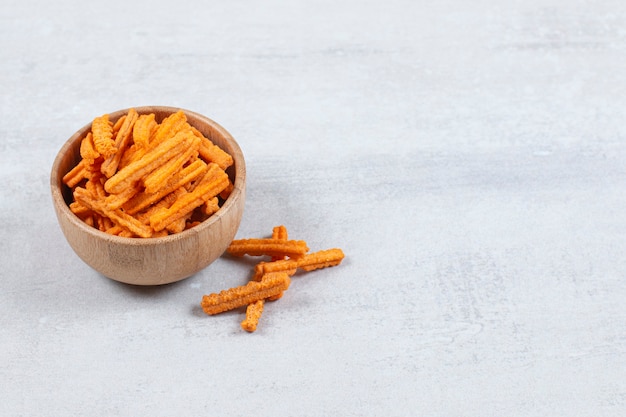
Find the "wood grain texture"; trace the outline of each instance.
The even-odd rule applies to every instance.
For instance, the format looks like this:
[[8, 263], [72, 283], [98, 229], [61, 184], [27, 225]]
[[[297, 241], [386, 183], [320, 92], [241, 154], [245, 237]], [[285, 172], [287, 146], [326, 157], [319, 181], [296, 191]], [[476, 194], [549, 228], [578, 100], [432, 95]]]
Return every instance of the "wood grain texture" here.
[[[185, 110], [188, 122], [232, 156], [235, 163], [227, 171], [234, 186], [233, 191], [220, 210], [201, 224], [186, 231], [165, 237], [144, 239], [113, 236], [99, 231], [85, 224], [69, 210], [68, 204], [71, 200], [70, 191], [62, 182], [63, 177], [79, 160], [80, 142], [90, 129], [90, 123], [76, 132], [61, 149], [53, 165], [50, 180], [53, 203], [62, 230], [69, 244], [83, 261], [104, 275], [117, 281], [138, 285], [159, 285], [173, 282], [189, 277], [204, 268], [220, 256], [234, 237], [241, 221], [245, 200], [245, 164], [243, 155], [237, 143], [225, 129], [215, 122], [197, 113]], [[158, 122], [179, 109], [161, 106], [145, 106], [135, 108], [140, 115], [154, 113]], [[110, 120], [114, 122], [129, 110], [125, 109], [110, 113]]]

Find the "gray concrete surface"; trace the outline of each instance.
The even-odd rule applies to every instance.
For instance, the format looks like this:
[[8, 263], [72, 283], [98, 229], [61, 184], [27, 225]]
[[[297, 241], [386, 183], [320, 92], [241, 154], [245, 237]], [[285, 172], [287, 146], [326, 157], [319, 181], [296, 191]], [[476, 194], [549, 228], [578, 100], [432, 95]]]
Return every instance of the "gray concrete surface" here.
[[[0, 17], [0, 416], [245, 416], [624, 416], [626, 409], [626, 5], [621, 1], [368, 1], [90, 2], [25, 0], [4, 2]], [[312, 250], [340, 246], [348, 256], [342, 266], [297, 277], [281, 301], [268, 305], [256, 334], [240, 330], [241, 311], [208, 318], [197, 308], [202, 295], [247, 281], [248, 267], [225, 257], [181, 283], [155, 288], [134, 288], [103, 278], [80, 261], [65, 242], [52, 209], [48, 183], [53, 158], [68, 136], [96, 116], [125, 107], [157, 104], [177, 106], [205, 114], [223, 124], [239, 141], [248, 163], [248, 200], [238, 237], [266, 236], [276, 224], [286, 224], [292, 237], [307, 240]]]

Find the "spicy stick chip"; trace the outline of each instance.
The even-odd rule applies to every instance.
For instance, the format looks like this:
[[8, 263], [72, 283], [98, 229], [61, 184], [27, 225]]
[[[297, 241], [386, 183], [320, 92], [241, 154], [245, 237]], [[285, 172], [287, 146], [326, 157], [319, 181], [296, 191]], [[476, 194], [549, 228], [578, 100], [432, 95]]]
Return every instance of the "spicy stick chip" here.
[[201, 306], [206, 314], [213, 315], [247, 305], [254, 302], [279, 293], [288, 289], [290, 282], [289, 276], [285, 273], [267, 274], [261, 282], [251, 281], [244, 285], [208, 295], [203, 296]]
[[80, 147], [81, 161], [63, 176], [63, 181], [72, 191], [74, 199], [69, 208], [85, 222], [107, 233], [130, 237], [155, 237], [180, 232], [201, 222], [216, 212], [228, 197], [229, 189], [232, 185], [225, 169], [232, 164], [232, 157], [188, 123], [185, 113], [181, 109], [158, 122], [154, 114], [138, 114], [135, 109], [130, 109], [127, 114], [112, 122], [107, 114], [94, 118], [91, 129], [82, 140]]
[[307, 243], [303, 241], [288, 240], [287, 229], [281, 225], [273, 228], [272, 238], [266, 239], [245, 239], [233, 240], [227, 250], [232, 256], [241, 257], [245, 255], [256, 256], [269, 256], [271, 261], [261, 261], [255, 265], [253, 277], [246, 285], [229, 289], [221, 292], [203, 296], [201, 305], [206, 314], [212, 315], [247, 305], [245, 318], [240, 324], [242, 329], [249, 332], [256, 331], [259, 319], [263, 313], [265, 301], [275, 301], [281, 298], [289, 285], [283, 285], [284, 289], [280, 289], [280, 285], [272, 286], [271, 291], [254, 290], [263, 285], [267, 286], [269, 281], [279, 279], [288, 280], [300, 269], [307, 272], [322, 268], [340, 265], [345, 256], [341, 249], [335, 248], [308, 253]]

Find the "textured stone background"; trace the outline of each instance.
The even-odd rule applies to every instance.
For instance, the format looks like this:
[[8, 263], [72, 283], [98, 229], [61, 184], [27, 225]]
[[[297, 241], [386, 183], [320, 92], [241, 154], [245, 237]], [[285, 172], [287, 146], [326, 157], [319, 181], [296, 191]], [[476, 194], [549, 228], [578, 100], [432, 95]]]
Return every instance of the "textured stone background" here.
[[[117, 1], [103, 2], [8, 0], [0, 13], [0, 416], [98, 415], [113, 416], [231, 415], [352, 416], [624, 416], [626, 408], [626, 7], [622, 0], [416, 1]], [[342, 266], [296, 277], [281, 301], [268, 305], [256, 334], [240, 331], [241, 311], [208, 318], [197, 307], [203, 294], [246, 282], [249, 267], [223, 257], [200, 273], [177, 284], [155, 288], [134, 288], [103, 278], [80, 261], [64, 241], [50, 202], [49, 173], [56, 152], [72, 133], [98, 115], [123, 108], [156, 104], [176, 106], [206, 114], [226, 127], [240, 143], [248, 166], [248, 200], [238, 237], [266, 236], [274, 225], [285, 224], [293, 238], [306, 239], [313, 250], [341, 246], [348, 256]]]

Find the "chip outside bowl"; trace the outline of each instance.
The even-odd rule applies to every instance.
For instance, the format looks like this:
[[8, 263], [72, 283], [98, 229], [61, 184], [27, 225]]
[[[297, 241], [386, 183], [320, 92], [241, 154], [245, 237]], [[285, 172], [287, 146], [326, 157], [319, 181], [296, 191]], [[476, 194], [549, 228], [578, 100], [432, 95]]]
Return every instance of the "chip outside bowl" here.
[[[91, 122], [72, 135], [62, 147], [53, 163], [50, 182], [53, 203], [60, 227], [67, 241], [76, 254], [87, 264], [108, 278], [125, 283], [139, 285], [157, 285], [175, 282], [194, 275], [221, 256], [234, 238], [240, 224], [244, 209], [246, 188], [245, 180], [246, 175], [245, 162], [241, 149], [232, 136], [220, 125], [207, 117], [194, 112], [183, 109], [189, 123], [232, 156], [235, 164], [226, 170], [234, 186], [233, 191], [218, 211], [199, 225], [179, 233], [159, 238], [131, 238], [109, 235], [86, 224], [70, 211], [71, 191], [62, 181], [63, 176], [80, 161], [80, 142], [90, 129]], [[133, 107], [140, 114], [154, 113], [158, 121], [181, 109], [163, 106]], [[110, 120], [114, 122], [130, 109], [109, 113]]]

